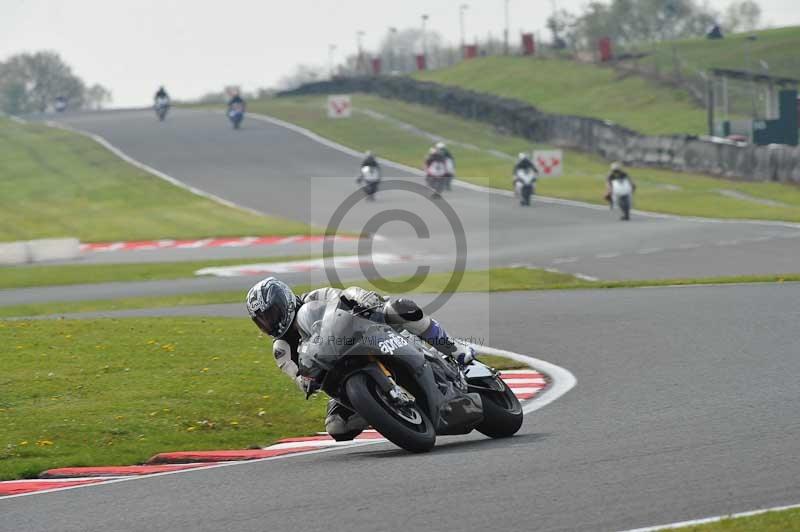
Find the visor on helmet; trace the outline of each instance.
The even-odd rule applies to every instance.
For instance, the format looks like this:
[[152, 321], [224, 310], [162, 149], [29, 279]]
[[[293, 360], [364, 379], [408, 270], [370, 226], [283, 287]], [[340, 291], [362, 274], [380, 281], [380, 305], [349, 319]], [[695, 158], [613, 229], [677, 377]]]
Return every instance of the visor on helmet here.
[[291, 325], [295, 315], [296, 307], [294, 295], [289, 287], [274, 279], [270, 278], [255, 286], [248, 295], [247, 307], [253, 322], [265, 333], [275, 338], [279, 338], [285, 334]]
[[277, 301], [266, 310], [257, 312], [252, 318], [258, 327], [264, 332], [269, 335], [277, 338], [283, 335], [288, 326], [285, 322], [288, 315], [288, 308], [283, 304], [283, 301]]

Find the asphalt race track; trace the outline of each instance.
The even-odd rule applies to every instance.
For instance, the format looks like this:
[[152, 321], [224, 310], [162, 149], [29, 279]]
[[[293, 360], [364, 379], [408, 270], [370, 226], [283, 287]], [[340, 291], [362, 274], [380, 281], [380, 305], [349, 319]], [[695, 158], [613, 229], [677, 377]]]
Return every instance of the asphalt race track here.
[[[532, 209], [520, 208], [508, 197], [456, 187], [447, 197], [468, 234], [467, 265], [471, 269], [522, 264], [609, 279], [666, 278], [795, 272], [800, 251], [800, 224], [693, 221], [689, 219], [638, 216], [624, 225], [607, 208], [552, 204], [538, 201]], [[188, 184], [250, 208], [296, 219], [324, 227], [339, 204], [357, 189], [354, 180], [359, 160], [286, 129], [251, 117], [240, 131], [233, 132], [222, 115], [212, 112], [176, 110], [164, 124], [155, 122], [151, 112], [138, 111], [77, 114], [59, 117], [67, 125], [100, 135], [129, 155]], [[381, 226], [377, 232], [388, 240], [375, 243], [375, 250], [413, 256], [415, 260], [378, 269], [388, 277], [413, 273], [418, 262], [425, 262], [435, 271], [452, 271], [455, 254], [452, 228], [433, 203], [403, 192], [385, 192], [372, 204], [362, 202], [345, 217], [341, 228], [360, 233], [366, 221], [382, 211], [399, 209], [416, 214], [428, 224], [429, 238], [418, 238], [407, 222], [394, 222]], [[248, 288], [251, 278], [227, 279], [202, 278], [189, 282], [153, 282], [11, 290], [0, 290], [0, 305], [59, 300], [93, 299], [212, 290]], [[218, 250], [162, 250], [158, 251], [105, 253], [87, 259], [108, 262], [193, 259], [222, 256]], [[299, 282], [321, 282], [326, 279], [321, 272], [290, 278]], [[290, 246], [286, 256], [315, 251], [318, 247]], [[389, 169], [386, 176], [408, 179], [409, 173]], [[342, 278], [360, 278], [359, 271], [341, 272]], [[243, 255], [278, 253], [275, 247], [266, 252], [249, 250]], [[343, 247], [345, 254], [354, 250], [352, 245]], [[411, 177], [410, 182], [421, 183], [421, 178]]]
[[[577, 386], [556, 402], [528, 416], [518, 436], [506, 441], [492, 441], [479, 436], [442, 438], [432, 454], [409, 455], [388, 444], [90, 487], [0, 501], [3, 530], [37, 531], [120, 530], [218, 531], [305, 530], [617, 530], [798, 502], [800, 498], [800, 438], [797, 339], [799, 284], [493, 294], [491, 319], [476, 318], [472, 306], [485, 303], [482, 295], [459, 294], [438, 315], [461, 336], [480, 329], [492, 345], [531, 354], [570, 369], [578, 379]], [[240, 305], [175, 312], [241, 316]]]
[[[569, 369], [579, 379], [576, 387], [560, 399], [528, 416], [518, 437], [496, 442], [477, 436], [442, 438], [433, 453], [413, 456], [386, 444], [0, 500], [0, 530], [123, 530], [250, 531], [273, 530], [618, 530], [793, 503], [800, 501], [800, 397], [797, 325], [800, 314], [800, 284], [785, 284], [479, 294], [457, 294], [437, 315], [456, 336], [478, 336], [489, 345], [532, 355]], [[799, 229], [778, 224], [722, 223], [643, 217], [622, 225], [607, 210], [539, 203], [532, 209], [511, 208], [511, 199], [458, 188], [448, 198], [470, 232], [469, 267], [523, 263], [607, 278], [643, 278], [796, 271], [800, 250]], [[221, 116], [178, 110], [159, 131], [150, 113], [108, 113], [70, 117], [69, 124], [100, 134], [132, 156], [190, 184], [251, 207], [322, 224], [347, 193], [334, 178], [354, 175], [354, 159], [272, 124], [247, 120], [242, 131], [232, 132]], [[434, 269], [446, 269], [452, 259], [446, 226], [433, 226], [430, 239], [419, 241], [404, 228], [387, 225], [383, 245], [413, 255], [420, 246]], [[162, 314], [243, 315], [239, 305], [159, 310]], [[205, 279], [164, 283], [160, 293], [185, 283], [206, 290], [223, 281], [246, 288], [253, 279]], [[350, 219], [345, 229], [356, 230], [376, 211], [401, 201], [388, 195]], [[64, 297], [102, 298], [109, 286], [57, 288]], [[321, 191], [332, 204], [315, 212], [312, 195]], [[317, 192], [302, 183], [308, 174], [331, 179], [315, 181]], [[36, 298], [36, 290], [0, 292], [0, 298], [15, 294]], [[113, 293], [117, 296], [144, 286], [130, 282]], [[424, 202], [410, 210], [428, 215]], [[144, 310], [114, 316], [153, 314]]]

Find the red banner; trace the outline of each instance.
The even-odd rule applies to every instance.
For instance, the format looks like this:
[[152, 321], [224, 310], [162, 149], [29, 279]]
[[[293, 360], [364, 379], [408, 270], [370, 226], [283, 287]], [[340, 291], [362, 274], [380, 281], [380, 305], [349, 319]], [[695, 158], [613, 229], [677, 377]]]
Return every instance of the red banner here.
[[380, 57], [375, 57], [377, 58], [372, 58], [371, 62], [372, 70], [372, 74], [375, 76], [379, 76], [381, 73], [382, 62]]
[[530, 56], [535, 55], [535, 46], [534, 35], [531, 33], [523, 33], [522, 36], [522, 43], [523, 55]]
[[602, 37], [598, 42], [598, 48], [600, 60], [602, 62], [607, 62], [613, 59], [612, 45], [610, 37]]
[[476, 58], [478, 55], [478, 46], [476, 45], [465, 45], [464, 48], [464, 57], [465, 59], [469, 59]]
[[416, 58], [416, 62], [417, 70], [422, 71], [426, 70], [427, 65], [426, 64], [426, 56], [423, 54], [418, 54], [414, 57]]

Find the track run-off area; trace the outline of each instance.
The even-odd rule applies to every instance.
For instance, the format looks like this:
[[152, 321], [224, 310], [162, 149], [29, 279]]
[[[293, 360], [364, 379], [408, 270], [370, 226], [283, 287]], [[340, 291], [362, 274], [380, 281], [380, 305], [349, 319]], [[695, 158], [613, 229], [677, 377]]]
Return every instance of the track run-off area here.
[[[553, 402], [528, 414], [520, 434], [508, 440], [489, 440], [479, 435], [442, 438], [433, 453], [415, 456], [383, 443], [115, 483], [0, 500], [1, 528], [12, 530], [287, 530], [454, 529], [623, 530], [800, 502], [800, 420], [798, 319], [800, 284], [778, 284], [470, 294], [455, 294], [435, 315], [454, 335], [558, 365], [577, 377], [577, 385]], [[512, 198], [466, 185], [446, 196], [467, 233], [467, 267], [473, 269], [524, 264], [605, 279], [640, 279], [793, 272], [800, 257], [800, 230], [792, 224], [701, 220], [640, 214], [624, 225], [605, 208], [539, 199], [531, 209], [518, 208]], [[100, 136], [132, 158], [191, 186], [245, 207], [323, 226], [343, 200], [355, 190], [356, 156], [273, 122], [248, 117], [241, 131], [232, 132], [221, 115], [177, 110], [165, 124], [155, 123], [150, 112], [114, 112], [64, 116], [66, 125]], [[388, 192], [374, 203], [352, 210], [341, 224], [344, 231], [358, 231], [382, 209], [407, 209], [431, 224], [426, 239], [396, 221], [379, 227], [373, 250], [424, 258], [434, 271], [453, 269], [453, 232], [432, 204]], [[249, 287], [254, 277], [235, 277], [132, 283], [2, 291], [8, 304], [56, 299], [85, 299]], [[244, 315], [241, 305], [117, 312], [110, 315]], [[141, 251], [164, 260], [196, 259], [202, 249]], [[291, 282], [324, 282], [324, 271], [289, 274]], [[388, 276], [414, 272], [415, 263], [379, 267]], [[124, 261], [140, 252], [104, 252], [102, 261]], [[421, 182], [410, 170], [387, 168], [394, 178]], [[343, 279], [360, 277], [357, 270], [339, 272]], [[414, 298], [426, 304], [432, 296], [421, 295]]]

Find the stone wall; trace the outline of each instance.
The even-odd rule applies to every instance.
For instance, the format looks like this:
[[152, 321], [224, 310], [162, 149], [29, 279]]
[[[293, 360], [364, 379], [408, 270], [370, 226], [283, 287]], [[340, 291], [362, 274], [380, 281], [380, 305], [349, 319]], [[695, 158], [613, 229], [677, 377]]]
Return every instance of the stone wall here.
[[487, 123], [515, 135], [537, 142], [575, 149], [599, 155], [609, 160], [618, 160], [632, 166], [648, 166], [703, 173], [746, 181], [772, 181], [800, 184], [800, 147], [739, 145], [686, 135], [649, 137], [616, 124], [592, 118], [545, 113], [524, 102], [450, 86], [416, 80], [406, 77], [360, 78], [346, 78], [307, 84], [291, 91], [282, 92], [278, 96], [332, 94], [361, 92], [433, 107], [440, 111]]

